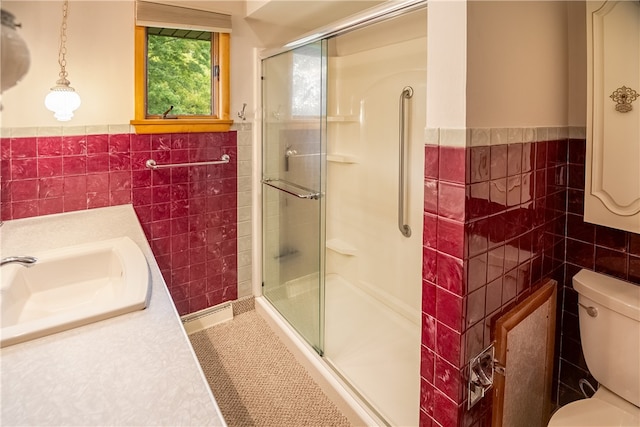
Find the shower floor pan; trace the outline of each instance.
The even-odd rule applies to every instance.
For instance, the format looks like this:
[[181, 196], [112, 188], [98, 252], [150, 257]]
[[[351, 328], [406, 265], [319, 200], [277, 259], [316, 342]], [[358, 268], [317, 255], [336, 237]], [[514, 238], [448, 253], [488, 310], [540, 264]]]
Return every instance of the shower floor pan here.
[[325, 357], [338, 373], [347, 379], [359, 393], [363, 395], [392, 425], [417, 425], [419, 417], [420, 359], [420, 326], [393, 311], [389, 307], [339, 276], [333, 274], [327, 275], [326, 286], [327, 307], [331, 307], [326, 314]]
[[[327, 274], [326, 279], [326, 302], [324, 359], [332, 368], [341, 377], [379, 413], [393, 425], [417, 425], [419, 416], [420, 360], [420, 326], [394, 311], [389, 307], [360, 288], [348, 282], [337, 274]], [[317, 304], [310, 304], [309, 299], [318, 299], [317, 275], [310, 275], [287, 282], [282, 290], [288, 297], [278, 302], [279, 309], [303, 334], [312, 332], [311, 322], [319, 317]]]

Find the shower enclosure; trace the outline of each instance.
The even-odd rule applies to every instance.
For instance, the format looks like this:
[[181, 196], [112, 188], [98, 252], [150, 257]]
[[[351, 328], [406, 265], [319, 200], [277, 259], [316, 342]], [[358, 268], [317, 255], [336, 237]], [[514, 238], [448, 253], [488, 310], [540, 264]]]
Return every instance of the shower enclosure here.
[[419, 413], [420, 345], [424, 136], [426, 116], [426, 8], [422, 7], [338, 33], [262, 60], [263, 145], [263, 295], [286, 320], [369, 407], [371, 411], [391, 425], [417, 425]]

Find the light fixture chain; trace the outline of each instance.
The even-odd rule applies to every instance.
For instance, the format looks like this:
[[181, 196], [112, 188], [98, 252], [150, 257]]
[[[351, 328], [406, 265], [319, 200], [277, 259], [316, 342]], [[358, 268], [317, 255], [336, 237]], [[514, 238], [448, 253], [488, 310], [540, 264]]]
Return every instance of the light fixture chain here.
[[58, 63], [60, 67], [59, 78], [45, 98], [45, 105], [47, 109], [54, 112], [54, 118], [60, 121], [68, 121], [74, 116], [73, 112], [80, 106], [81, 102], [79, 95], [71, 86], [67, 78], [66, 63], [67, 20], [68, 16], [69, 0], [63, 0], [62, 17], [62, 23], [60, 29], [60, 35], [58, 57]]
[[67, 26], [68, 4], [68, 0], [64, 0], [63, 5], [63, 16], [60, 33], [60, 41], [58, 62], [61, 68], [60, 75], [59, 73], [60, 78], [66, 80], [67, 74], [66, 69], [66, 42], [67, 38], [66, 33]]

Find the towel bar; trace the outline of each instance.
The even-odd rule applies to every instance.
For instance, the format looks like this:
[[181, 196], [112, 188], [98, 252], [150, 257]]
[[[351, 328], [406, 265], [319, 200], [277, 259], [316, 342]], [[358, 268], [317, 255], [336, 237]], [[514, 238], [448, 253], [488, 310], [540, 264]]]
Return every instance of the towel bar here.
[[222, 164], [229, 163], [231, 157], [227, 154], [223, 154], [220, 160], [188, 163], [170, 164], [162, 165], [158, 165], [155, 160], [151, 159], [147, 160], [145, 164], [147, 168], [154, 170], [161, 169], [179, 167], [199, 166], [208, 165]]

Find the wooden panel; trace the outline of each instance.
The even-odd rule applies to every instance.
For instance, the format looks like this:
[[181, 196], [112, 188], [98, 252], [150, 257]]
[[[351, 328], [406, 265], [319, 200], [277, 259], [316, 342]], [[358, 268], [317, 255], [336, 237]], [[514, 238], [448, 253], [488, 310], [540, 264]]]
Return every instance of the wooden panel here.
[[505, 368], [505, 376], [496, 372], [494, 379], [493, 427], [545, 427], [550, 417], [551, 409], [551, 394], [555, 333], [555, 322], [557, 285], [554, 280], [548, 280], [534, 293], [499, 319], [496, 324], [495, 337], [496, 360]]
[[640, 91], [640, 1], [587, 1], [587, 147], [585, 209], [585, 221], [634, 232], [640, 232], [640, 131], [640, 102], [637, 98]]

